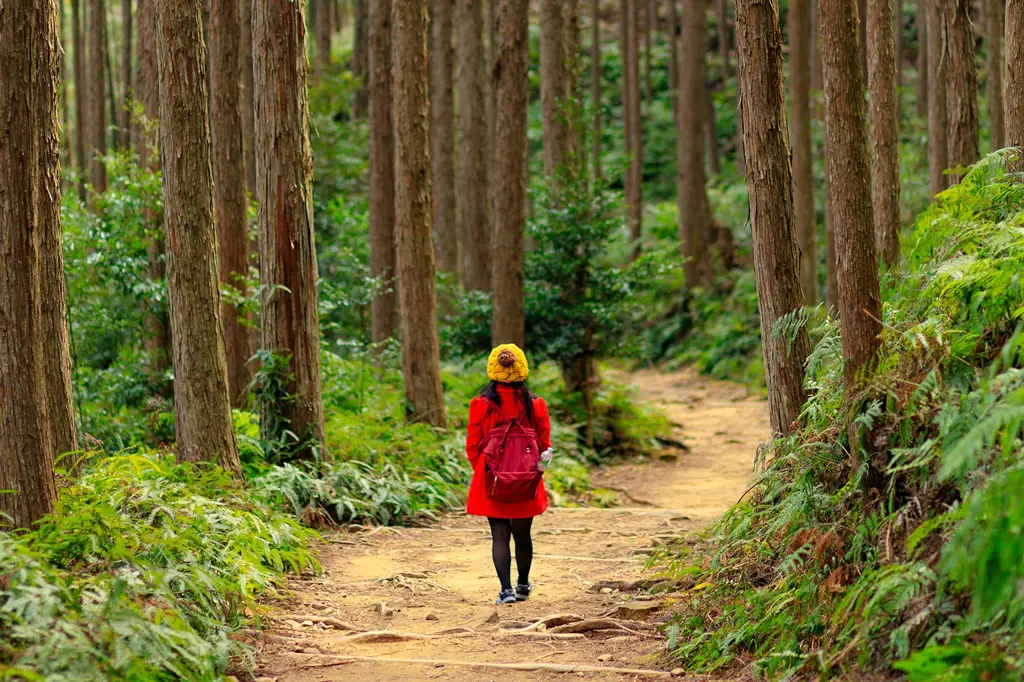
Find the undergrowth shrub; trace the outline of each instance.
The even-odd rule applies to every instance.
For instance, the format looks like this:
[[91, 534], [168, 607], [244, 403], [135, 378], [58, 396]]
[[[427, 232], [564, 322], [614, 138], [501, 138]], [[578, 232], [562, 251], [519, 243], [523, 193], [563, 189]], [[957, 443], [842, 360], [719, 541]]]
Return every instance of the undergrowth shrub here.
[[801, 433], [775, 442], [763, 454], [764, 469], [748, 495], [714, 526], [696, 552], [677, 551], [665, 556], [665, 570], [699, 583], [669, 630], [676, 655], [695, 670], [712, 670], [752, 659], [754, 672], [766, 680], [804, 676], [857, 678], [867, 672], [904, 673], [912, 680], [1016, 680], [1024, 676], [1024, 553], [1022, 548], [1024, 454], [1024, 293], [1019, 274], [1024, 267], [1024, 185], [1012, 169], [1011, 153], [997, 153], [980, 162], [959, 185], [941, 194], [904, 240], [903, 270], [886, 281], [881, 365], [870, 379], [855, 421], [860, 436], [851, 444], [846, 427], [837, 323], [806, 314], [819, 340], [808, 362], [806, 384], [810, 392]]

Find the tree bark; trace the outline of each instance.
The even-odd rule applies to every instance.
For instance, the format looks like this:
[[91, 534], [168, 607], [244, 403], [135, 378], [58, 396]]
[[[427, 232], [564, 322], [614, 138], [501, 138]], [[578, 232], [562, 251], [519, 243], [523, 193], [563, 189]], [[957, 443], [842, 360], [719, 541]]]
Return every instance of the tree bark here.
[[0, 381], [4, 393], [0, 408], [0, 490], [0, 523], [4, 528], [25, 529], [53, 510], [57, 495], [54, 471], [55, 443], [49, 408], [57, 396], [48, 396], [45, 364], [49, 361], [47, 348], [58, 344], [45, 336], [48, 325], [42, 299], [54, 286], [42, 278], [57, 275], [48, 269], [52, 262], [53, 236], [60, 234], [59, 214], [60, 198], [59, 136], [57, 119], [60, 49], [56, 0], [41, 0], [37, 2], [11, 2], [0, 6], [0, 111], [0, 121], [4, 122], [6, 138], [0, 148], [0, 234], [3, 246], [0, 274], [0, 303], [5, 317], [0, 333]]
[[[115, 150], [123, 150], [125, 146], [121, 126], [120, 108], [116, 95], [114, 83], [114, 70], [112, 52], [110, 40], [109, 16], [107, 16], [108, 24], [104, 32], [104, 45], [103, 50], [106, 67], [105, 71], [107, 80], [106, 86], [111, 143], [111, 148]], [[105, 6], [105, 11], [108, 15], [111, 7]]]
[[[241, 80], [239, 0], [212, 0], [210, 48], [212, 70], [211, 77], [211, 125], [213, 150], [214, 205], [217, 234], [219, 275], [220, 285], [234, 287], [244, 296], [248, 290], [244, 279], [248, 275], [249, 248], [243, 143], [240, 84]], [[227, 301], [221, 301], [221, 315], [228, 372], [228, 385], [232, 406], [240, 407], [246, 403], [246, 390], [252, 377], [248, 362], [253, 353], [251, 327], [242, 319], [240, 311]]]
[[[706, 80], [702, 92], [702, 104], [703, 108], [702, 119], [708, 170], [711, 175], [718, 175], [721, 171], [714, 103], [713, 98], [713, 88], [710, 81]], [[707, 73], [706, 62], [704, 71], [706, 79]]]
[[88, 176], [88, 171], [86, 151], [86, 143], [90, 130], [86, 116], [87, 86], [85, 75], [85, 56], [81, 22], [82, 17], [79, 0], [71, 0], [71, 17], [73, 52], [74, 103], [75, 113], [74, 144], [75, 164], [78, 175], [78, 191], [79, 199], [84, 202], [86, 198], [86, 183]]
[[489, 174], [486, 110], [484, 82], [484, 53], [482, 7], [483, 0], [458, 0], [458, 39], [456, 52], [458, 61], [459, 150], [460, 162], [458, 175], [459, 179], [460, 232], [462, 248], [462, 282], [468, 290], [488, 291], [491, 283], [491, 268], [487, 227], [489, 223]]
[[255, 138], [254, 97], [254, 76], [252, 20], [253, 0], [239, 0], [241, 92], [242, 134], [247, 191], [254, 197], [257, 192]]
[[[456, 194], [454, 83], [453, 71], [454, 63], [452, 1], [448, 0], [432, 0], [430, 66], [431, 148], [432, 153], [434, 226], [439, 270], [457, 276], [459, 272], [459, 248]], [[489, 255], [489, 237], [483, 245]], [[485, 236], [490, 232], [487, 225], [482, 229]]]
[[[979, 160], [979, 121], [977, 95], [978, 90], [974, 43], [974, 31], [970, 16], [971, 0], [944, 0], [947, 37], [947, 48], [949, 56], [946, 67], [947, 88], [948, 136], [948, 164], [952, 167], [967, 167]], [[963, 175], [958, 173], [953, 178], [953, 182], [959, 182]]]
[[652, 100], [652, 54], [654, 33], [657, 13], [656, 4], [656, 0], [648, 0], [645, 12], [646, 16], [644, 42], [645, 43], [644, 62], [644, 93], [645, 99], [649, 104]]
[[[803, 387], [804, 363], [811, 348], [807, 330], [802, 328], [792, 345], [783, 337], [774, 338], [772, 331], [779, 318], [800, 308], [804, 303], [800, 280], [799, 250], [796, 240], [795, 213], [789, 160], [782, 61], [782, 42], [776, 1], [736, 0], [736, 30], [741, 94], [746, 103], [744, 129], [748, 173], [758, 180], [749, 184], [749, 197], [754, 263], [766, 380], [769, 392], [769, 408], [773, 434], [780, 436], [792, 434], [806, 396]], [[808, 80], [809, 56], [806, 52], [810, 29], [806, 11], [810, 2], [803, 2], [804, 11], [790, 9], [790, 31], [801, 31], [805, 64], [798, 67], [805, 72], [804, 81]]]
[[1005, 135], [1004, 144], [1008, 146], [1024, 146], [1024, 0], [1007, 0], [1005, 19], [1005, 47], [1006, 79], [1004, 90]]
[[[893, 54], [896, 73], [897, 99], [897, 104], [900, 105], [899, 90], [903, 85], [904, 50], [903, 21], [903, 0], [893, 0], [892, 13]], [[869, 12], [870, 10], [870, 0], [869, 1]]]
[[[326, 459], [323, 408], [321, 393], [320, 340], [317, 301], [317, 264], [314, 235], [312, 188], [312, 156], [309, 137], [308, 70], [305, 47], [306, 37], [302, 5], [288, 0], [255, 0], [253, 22], [255, 82], [258, 225], [261, 282], [264, 286], [261, 298], [261, 348], [289, 358], [287, 399], [263, 407], [264, 414], [273, 409], [288, 429], [297, 434], [300, 447], [295, 454], [299, 459]], [[265, 432], [265, 437], [280, 436]]]
[[87, 95], [89, 116], [87, 151], [89, 158], [88, 179], [95, 193], [100, 194], [107, 190], [107, 174], [102, 158], [106, 153], [106, 61], [104, 57], [105, 34], [106, 30], [104, 0], [88, 0], [87, 27], [88, 55]]
[[[643, 180], [643, 157], [642, 116], [640, 106], [639, 36], [637, 0], [623, 0], [625, 29], [624, 100], [626, 110], [624, 119], [625, 127], [624, 133], [628, 139], [627, 152], [628, 164], [625, 202], [627, 209], [627, 217], [632, 245], [632, 254], [634, 259], [638, 257], [642, 248]], [[695, 99], [691, 102], [699, 103], [699, 99]]]
[[583, 150], [582, 109], [584, 96], [581, 87], [580, 53], [581, 49], [580, 0], [569, 0], [564, 5], [563, 19], [564, 37], [563, 43], [564, 55], [564, 75], [563, 88], [565, 103], [565, 122], [567, 133], [567, 162], [570, 172], [574, 175], [578, 174], [586, 164], [586, 156]]
[[368, 108], [368, 90], [369, 14], [369, 3], [374, 0], [353, 0], [354, 27], [353, 48], [353, 66], [354, 76], [360, 79], [361, 84], [355, 94], [353, 105], [353, 115], [358, 118], [362, 118], [366, 116]]
[[823, 121], [823, 83], [820, 32], [820, 14], [819, 10], [820, 0], [812, 0], [811, 15], [811, 74], [812, 112], [816, 120]]
[[817, 229], [814, 202], [810, 116], [810, 83], [811, 71], [810, 18], [811, 0], [790, 0], [788, 15], [792, 108], [792, 195], [794, 202], [794, 228], [799, 249], [800, 279], [805, 301], [812, 306], [817, 304]]
[[948, 187], [947, 179], [944, 173], [948, 166], [946, 82], [946, 74], [944, 69], [948, 68], [949, 59], [943, 59], [943, 55], [948, 53], [945, 22], [942, 7], [943, 0], [924, 0], [927, 4], [928, 76], [928, 151], [930, 180], [929, 185], [929, 193], [932, 197]]
[[[398, 236], [398, 263], [403, 332], [403, 367], [407, 420], [442, 427], [447, 423], [441, 383], [435, 290], [434, 252], [432, 241], [431, 179], [428, 134], [427, 0], [394, 0], [392, 11], [393, 31], [394, 117], [396, 144], [396, 204]], [[477, 39], [480, 40], [481, 22], [476, 21]], [[478, 101], [483, 119], [482, 93]], [[482, 120], [481, 128], [486, 131], [486, 121]]]
[[893, 54], [892, 15], [890, 0], [869, 0], [869, 9], [867, 30], [869, 55], [868, 79], [870, 111], [872, 194], [876, 247], [883, 260], [891, 269], [899, 260], [901, 215], [900, 202], [901, 189], [899, 149], [899, 110], [896, 80], [897, 72]]
[[332, 14], [332, 0], [314, 0], [316, 3], [315, 30], [317, 46], [316, 52], [317, 56], [316, 65], [316, 79], [321, 80], [330, 73], [332, 66], [331, 60]]
[[595, 180], [600, 181], [602, 177], [601, 148], [601, 111], [602, 69], [600, 15], [600, 0], [590, 0], [591, 43], [590, 48], [590, 78], [592, 138], [592, 154], [593, 176]]
[[679, 232], [685, 277], [688, 287], [698, 287], [709, 279], [711, 272], [708, 254], [708, 243], [711, 230], [711, 217], [707, 209], [706, 184], [704, 153], [702, 100], [708, 95], [704, 92], [706, 75], [704, 58], [705, 42], [704, 0], [683, 0], [683, 26], [677, 137], [677, 201], [679, 220]]
[[832, 196], [837, 265], [839, 307], [845, 382], [848, 397], [852, 395], [865, 373], [874, 367], [879, 349], [882, 316], [875, 239], [872, 228], [872, 210], [862, 73], [859, 65], [857, 41], [857, 7], [854, 0], [821, 0], [821, 28], [825, 85], [825, 111], [828, 146], [827, 169]]
[[1003, 66], [1002, 53], [1004, 7], [1002, 0], [987, 0], [985, 5], [986, 85], [991, 144], [991, 151], [1004, 148], [1005, 123], [1003, 113], [1003, 100], [1002, 77]]
[[493, 246], [494, 263], [493, 280], [492, 339], [494, 345], [509, 343], [525, 346], [524, 242], [527, 157], [526, 143], [527, 113], [528, 0], [499, 0], [498, 17], [498, 49], [494, 70], [497, 112], [494, 167], [496, 175], [504, 180], [495, 187], [495, 212]]
[[132, 0], [122, 0], [122, 27], [123, 33], [122, 56], [122, 72], [123, 84], [121, 112], [121, 125], [122, 147], [131, 149], [134, 145], [131, 134], [132, 128], [131, 114], [132, 102], [135, 98], [134, 89], [132, 82], [133, 71], [132, 66], [132, 39], [133, 31]]
[[928, 79], [930, 69], [928, 63], [928, 51], [929, 45], [927, 29], [928, 28], [927, 11], [929, 0], [916, 0], [916, 8], [915, 23], [917, 28], [916, 91], [916, 109], [918, 117], [927, 120], [929, 107], [929, 96]]
[[722, 77], [723, 81], [727, 80], [731, 75], [730, 54], [730, 38], [728, 8], [728, 0], [715, 0], [716, 4], [718, 43], [720, 56]]
[[566, 96], [565, 27], [563, 21], [562, 0], [542, 0], [540, 7], [540, 57], [544, 172], [550, 184], [554, 181], [557, 173], [565, 171], [568, 157], [568, 129], [566, 118]]
[[677, 5], [677, 0], [668, 0], [669, 10], [669, 78], [670, 100], [674, 123], [678, 126], [678, 108], [679, 76], [679, 51], [678, 44], [681, 27], [679, 21]]
[[227, 380], [227, 368], [219, 316], [220, 295], [218, 287], [210, 138], [206, 107], [206, 79], [200, 1], [156, 3], [160, 114], [161, 154], [163, 160], [164, 214], [167, 239], [167, 262], [174, 372], [174, 397], [179, 460], [216, 462], [229, 471], [240, 476], [240, 463], [234, 439]]
[[867, 21], [868, 3], [869, 0], [858, 0], [858, 15], [860, 28], [859, 37], [859, 50], [862, 72], [862, 83], [866, 83], [868, 70], [867, 42], [867, 38], [865, 29]]
[[[370, 172], [370, 230], [371, 270], [373, 276], [389, 282], [395, 275], [395, 195], [394, 142], [391, 111], [391, 0], [374, 0], [371, 5], [369, 30], [370, 48], [369, 58]], [[393, 287], [385, 287], [373, 300], [371, 310], [372, 340], [377, 344], [394, 336], [395, 304]]]

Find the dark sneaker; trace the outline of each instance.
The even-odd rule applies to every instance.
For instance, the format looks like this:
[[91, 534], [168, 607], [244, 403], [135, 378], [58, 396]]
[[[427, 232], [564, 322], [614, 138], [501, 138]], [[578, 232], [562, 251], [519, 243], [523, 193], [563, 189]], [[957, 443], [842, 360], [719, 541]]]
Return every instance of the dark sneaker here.
[[532, 592], [532, 583], [527, 583], [526, 585], [517, 583], [515, 590], [515, 596], [516, 600], [521, 602], [526, 601], [529, 599]]
[[517, 601], [516, 592], [510, 588], [508, 589], [503, 589], [499, 592], [499, 596], [495, 601], [495, 605], [511, 604]]

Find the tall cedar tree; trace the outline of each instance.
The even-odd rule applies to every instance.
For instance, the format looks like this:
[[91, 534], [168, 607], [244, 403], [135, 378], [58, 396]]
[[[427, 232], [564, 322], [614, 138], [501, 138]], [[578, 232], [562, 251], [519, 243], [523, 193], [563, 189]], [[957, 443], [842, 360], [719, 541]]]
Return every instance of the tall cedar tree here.
[[[903, 84], [903, 76], [902, 72], [903, 68], [904, 41], [903, 36], [903, 0], [892, 0], [892, 20], [893, 52], [896, 76], [897, 93]], [[897, 105], [901, 104], [897, 99]]]
[[812, 306], [817, 304], [817, 231], [814, 200], [810, 114], [811, 62], [811, 28], [810, 24], [811, 0], [790, 0], [788, 12], [788, 26], [790, 43], [792, 160], [792, 172], [795, 227], [800, 259], [800, 279], [805, 301]]
[[394, 58], [393, 106], [396, 144], [396, 209], [398, 218], [397, 259], [402, 318], [404, 387], [408, 420], [444, 427], [446, 419], [440, 372], [434, 257], [432, 238], [431, 176], [428, 130], [427, 0], [393, 0], [392, 10]]
[[893, 47], [891, 0], [869, 0], [867, 31], [868, 41], [868, 81], [870, 109], [870, 127], [872, 194], [876, 247], [884, 262], [892, 268], [899, 260], [900, 204], [901, 190], [899, 160], [899, 110]]
[[[141, 166], [152, 171], [159, 170], [158, 131], [154, 125], [159, 117], [159, 74], [158, 67], [155, 4], [157, 0], [138, 0], [138, 75], [137, 80], [140, 99], [145, 116], [150, 125], [142, 131], [139, 141], [139, 157]], [[172, 355], [169, 322], [166, 307], [150, 299], [145, 324], [144, 347], [147, 351], [150, 375], [156, 383], [163, 383]], [[149, 264], [148, 275], [151, 282], [161, 282], [166, 278], [165, 244], [163, 236], [163, 218], [161, 212], [148, 206], [145, 210], [146, 220], [154, 237], [147, 247]]]
[[462, 283], [470, 290], [487, 291], [490, 287], [491, 270], [488, 235], [490, 192], [489, 188], [490, 166], [487, 156], [488, 149], [484, 75], [484, 56], [482, 0], [458, 0], [458, 38], [456, 51], [458, 60], [459, 152], [460, 161], [458, 174], [460, 218], [459, 225], [460, 242], [462, 246]]
[[[721, 64], [721, 72], [723, 80], [727, 79], [731, 76], [730, 55], [730, 38], [729, 23], [728, 0], [715, 0], [716, 8], [717, 30], [718, 46]], [[673, 4], [676, 0], [668, 0]]]
[[1006, 80], [1004, 89], [1005, 145], [1010, 146], [1024, 146], [1024, 0], [1007, 0], [1005, 19], [1005, 46]]
[[705, 96], [705, 62], [704, 53], [706, 48], [704, 15], [705, 7], [703, 0], [685, 0], [683, 7], [683, 26], [677, 134], [677, 198], [680, 238], [684, 272], [688, 285], [695, 286], [705, 282], [710, 277], [711, 271], [708, 254], [709, 238], [712, 228], [706, 193], [705, 178], [702, 100]]
[[[210, 29], [211, 86], [210, 111], [213, 152], [214, 202], [217, 233], [219, 276], [221, 285], [235, 288], [244, 296], [247, 291], [245, 279], [248, 275], [249, 247], [243, 142], [242, 136], [239, 0], [212, 0]], [[232, 406], [239, 407], [245, 403], [245, 394], [252, 376], [248, 362], [253, 353], [251, 327], [232, 304], [225, 300], [220, 307], [228, 372], [228, 383]]]
[[821, 0], [821, 14], [826, 130], [828, 148], [827, 169], [832, 195], [837, 262], [838, 293], [845, 381], [848, 396], [852, 395], [862, 374], [874, 367], [880, 343], [881, 321], [881, 302], [875, 241], [872, 226], [871, 193], [862, 73], [858, 56], [857, 36], [859, 29], [855, 0]]
[[[639, 37], [639, 15], [637, 3], [641, 0], [622, 0], [623, 13], [620, 19], [624, 24], [624, 91], [623, 100], [625, 104], [625, 135], [628, 142], [626, 148], [628, 163], [626, 189], [627, 218], [633, 247], [632, 251], [634, 259], [640, 254], [641, 248], [643, 206], [642, 201], [643, 156], [642, 119], [640, 104]], [[699, 99], [692, 99], [691, 103], [699, 103]]]
[[253, 0], [239, 0], [240, 39], [241, 99], [242, 125], [242, 134], [247, 190], [252, 196], [256, 195], [255, 127], [254, 100], [254, 74], [252, 20]]
[[652, 99], [652, 61], [653, 39], [657, 13], [656, 4], [656, 0], [648, 0], [645, 12], [645, 27], [644, 44], [645, 48], [644, 57], [644, 95], [647, 102], [650, 103]]
[[[5, 394], [0, 406], [0, 490], [0, 525], [26, 529], [44, 515], [52, 512], [57, 496], [54, 472], [56, 448], [49, 407], [53, 405], [45, 377], [49, 346], [58, 345], [57, 340], [46, 338], [48, 325], [42, 298], [59, 290], [43, 278], [63, 275], [50, 267], [54, 262], [62, 266], [60, 250], [60, 184], [58, 106], [60, 48], [56, 0], [32, 2], [10, 2], [0, 5], [0, 110], [6, 140], [0, 147], [0, 170], [4, 191], [0, 193], [0, 238], [4, 244], [0, 282], [0, 303], [4, 311], [4, 323], [0, 330], [0, 378]], [[62, 287], [59, 305], [64, 304]], [[56, 247], [56, 255], [46, 252]]]
[[107, 182], [106, 169], [101, 157], [106, 154], [106, 115], [105, 111], [106, 75], [105, 44], [106, 26], [104, 0], [87, 0], [87, 38], [88, 42], [86, 95], [88, 112], [87, 152], [89, 156], [88, 167], [88, 179], [96, 193], [106, 192]]
[[[778, 22], [778, 7], [775, 0], [736, 0], [736, 31], [741, 95], [746, 103], [744, 132], [748, 173], [759, 180], [749, 185], [749, 197], [754, 263], [766, 379], [769, 392], [769, 408], [773, 434], [786, 435], [792, 432], [805, 398], [803, 386], [804, 363], [811, 348], [807, 330], [802, 328], [792, 345], [787, 339], [773, 336], [772, 330], [779, 318], [800, 308], [804, 303], [800, 280], [799, 250], [797, 245], [785, 108], [781, 34]], [[808, 40], [811, 27], [804, 22]]]
[[122, 101], [119, 108], [122, 143], [122, 148], [131, 148], [134, 144], [131, 133], [133, 126], [131, 119], [131, 103], [135, 96], [133, 90], [132, 73], [132, 51], [133, 21], [132, 0], [122, 0], [122, 10], [121, 14], [122, 26]]
[[[430, 133], [432, 154], [434, 225], [438, 269], [456, 276], [459, 271], [459, 245], [455, 185], [456, 181], [455, 148], [453, 13], [453, 3], [449, 0], [431, 0], [430, 93], [431, 121]], [[485, 225], [484, 233], [489, 235], [489, 229]], [[489, 247], [489, 239], [485, 239], [485, 247]]]
[[89, 130], [88, 121], [86, 116], [87, 86], [85, 78], [85, 58], [82, 23], [82, 11], [80, 7], [80, 0], [71, 0], [71, 23], [73, 51], [72, 62], [74, 90], [75, 125], [74, 132], [74, 144], [75, 166], [78, 173], [78, 196], [84, 202], [86, 198], [85, 185], [87, 179], [88, 171], [86, 151], [86, 140]]
[[[371, 3], [369, 33], [370, 46], [369, 61], [370, 168], [370, 235], [371, 273], [386, 282], [392, 280], [395, 274], [395, 195], [394, 142], [391, 111], [391, 0], [375, 0]], [[393, 288], [389, 286], [378, 293], [372, 302], [371, 315], [372, 339], [376, 344], [393, 337], [396, 310]]]
[[[979, 159], [979, 129], [977, 67], [975, 62], [974, 31], [970, 16], [972, 0], [944, 0], [947, 32], [947, 58], [945, 68], [947, 80], [948, 144], [948, 164], [952, 167], [967, 167]], [[953, 179], [958, 182], [961, 176], [957, 174]]]
[[353, 115], [358, 118], [362, 118], [366, 115], [368, 108], [368, 93], [369, 11], [369, 4], [373, 0], [353, 0], [354, 25], [352, 55], [353, 74], [362, 81], [355, 94], [353, 105]]
[[928, 78], [929, 73], [928, 58], [927, 13], [927, 6], [930, 0], [916, 0], [915, 25], [917, 29], [916, 86], [916, 111], [919, 118], [927, 120], [929, 99]]
[[986, 79], [986, 88], [990, 129], [991, 147], [993, 151], [1003, 148], [1005, 128], [1003, 109], [1002, 75], [1003, 67], [1002, 51], [1004, 8], [1003, 0], [987, 0], [985, 5]]
[[174, 373], [174, 396], [178, 458], [184, 461], [212, 461], [240, 476], [240, 462], [234, 439], [227, 376], [227, 367], [219, 315], [220, 296], [218, 281], [211, 164], [211, 144], [207, 113], [207, 86], [199, 0], [156, 3], [161, 148], [167, 256], [167, 266]]
[[[947, 188], [947, 179], [945, 172], [948, 166], [946, 88], [949, 56], [942, 3], [950, 0], [926, 0], [926, 7], [928, 62], [928, 129], [929, 193], [933, 196]], [[941, 55], [947, 55], [945, 60]]]
[[266, 432], [270, 427], [269, 410], [273, 410], [289, 430], [296, 434], [302, 447], [294, 454], [301, 459], [312, 458], [319, 447], [322, 460], [328, 455], [324, 450], [324, 415], [321, 392], [320, 340], [317, 301], [318, 272], [314, 236], [312, 189], [312, 157], [309, 135], [307, 44], [302, 4], [286, 0], [255, 0], [253, 18], [256, 123], [258, 227], [261, 284], [261, 348], [289, 358], [286, 396], [275, 405], [265, 404], [263, 426], [267, 439], [277, 439], [281, 434]]
[[568, 146], [567, 163], [570, 170], [574, 175], [587, 163], [582, 147], [584, 136], [581, 126], [583, 122], [579, 113], [583, 100], [581, 85], [580, 58], [582, 43], [580, 8], [580, 0], [568, 0], [564, 5], [564, 38], [563, 42], [564, 54], [564, 90], [566, 102], [566, 119]]
[[668, 71], [670, 95], [670, 100], [673, 118], [673, 122], [678, 126], [678, 100], [679, 78], [679, 35], [681, 27], [679, 22], [677, 0], [669, 0], [669, 67]]
[[314, 17], [316, 41], [316, 77], [319, 82], [331, 71], [332, 9], [333, 0], [315, 0], [315, 10]]
[[602, 176], [601, 149], [601, 104], [602, 82], [601, 34], [600, 21], [600, 0], [590, 0], [589, 10], [591, 35], [590, 54], [590, 84], [592, 128], [591, 134], [593, 174], [594, 178], [600, 180]]
[[555, 180], [556, 172], [565, 171], [568, 157], [568, 130], [566, 112], [566, 71], [565, 48], [566, 33], [562, 8], [562, 0], [542, 0], [540, 7], [540, 55], [544, 172], [549, 181]]
[[513, 343], [524, 347], [525, 327], [524, 258], [527, 155], [527, 112], [528, 0], [499, 0], [497, 19], [498, 31], [498, 47], [494, 68], [494, 79], [496, 90], [496, 133], [494, 151], [495, 176], [504, 179], [495, 185], [494, 200], [492, 344]]

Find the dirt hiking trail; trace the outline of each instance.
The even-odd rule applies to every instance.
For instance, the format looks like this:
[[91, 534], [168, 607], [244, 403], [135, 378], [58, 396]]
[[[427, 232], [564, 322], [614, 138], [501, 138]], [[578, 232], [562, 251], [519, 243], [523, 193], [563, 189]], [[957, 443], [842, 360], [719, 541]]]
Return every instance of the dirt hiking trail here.
[[[740, 386], [709, 380], [688, 371], [665, 374], [650, 370], [622, 376], [635, 385], [642, 398], [659, 406], [677, 426], [675, 434], [689, 449], [674, 461], [622, 464], [594, 472], [594, 485], [624, 489], [620, 508], [554, 508], [534, 522], [533, 598], [528, 602], [499, 607], [492, 604], [499, 588], [491, 561], [487, 520], [459, 514], [446, 515], [430, 528], [341, 529], [329, 535], [322, 552], [323, 575], [290, 581], [286, 600], [271, 603], [257, 657], [257, 677], [263, 682], [438, 680], [458, 682], [520, 682], [574, 678], [598, 680], [634, 680], [667, 677], [676, 665], [666, 655], [665, 642], [656, 629], [663, 608], [686, 593], [652, 594], [628, 585], [644, 576], [644, 562], [661, 540], [700, 528], [724, 512], [747, 488], [758, 443], [769, 435], [767, 405]], [[536, 665], [536, 669], [507, 669], [502, 664]], [[554, 614], [566, 616], [539, 626], [536, 622]], [[680, 675], [676, 679], [697, 680], [703, 677]]]

